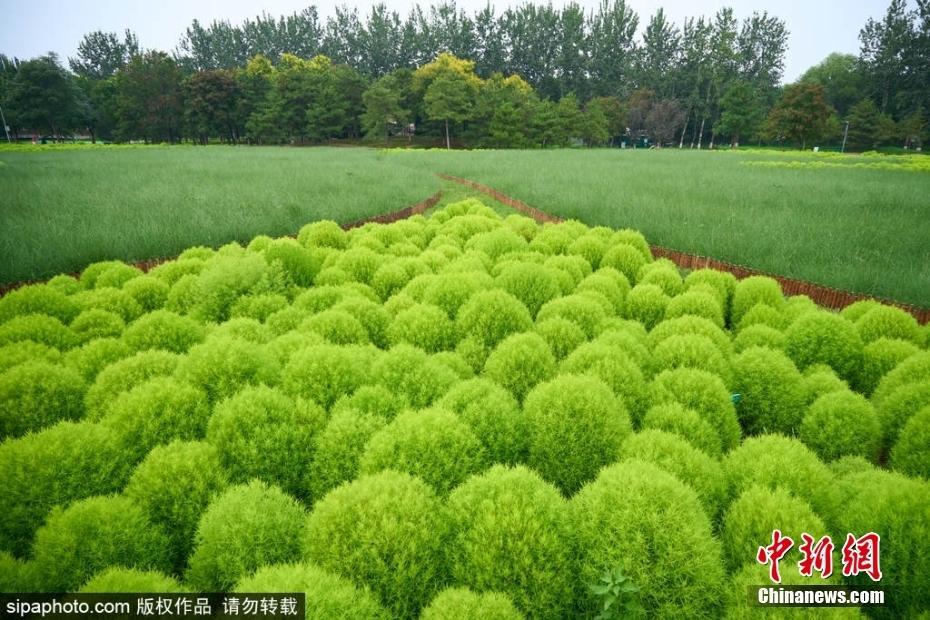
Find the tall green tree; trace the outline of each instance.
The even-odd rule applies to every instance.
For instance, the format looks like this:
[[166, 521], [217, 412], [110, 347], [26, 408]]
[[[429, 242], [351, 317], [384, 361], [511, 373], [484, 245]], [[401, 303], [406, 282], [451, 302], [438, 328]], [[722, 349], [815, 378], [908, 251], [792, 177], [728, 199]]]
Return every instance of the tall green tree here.
[[233, 71], [220, 69], [197, 72], [191, 75], [184, 84], [184, 107], [185, 117], [191, 136], [196, 138], [200, 144], [208, 144], [211, 137], [220, 137], [223, 141], [234, 143], [238, 141], [242, 124], [238, 114], [237, 103], [240, 95], [239, 86]]
[[444, 122], [447, 149], [451, 148], [449, 124], [464, 122], [470, 118], [474, 109], [476, 90], [473, 83], [464, 76], [453, 72], [447, 72], [439, 75], [431, 82], [424, 96], [425, 113], [429, 119]]
[[718, 122], [718, 133], [730, 137], [731, 146], [738, 147], [742, 137], [746, 137], [758, 128], [764, 117], [764, 105], [756, 89], [747, 81], [739, 80], [732, 84], [721, 101], [721, 116]]
[[861, 97], [866, 87], [864, 76], [856, 56], [849, 54], [833, 53], [818, 64], [808, 69], [798, 81], [803, 82], [817, 83], [823, 86], [827, 102], [836, 109], [841, 116], [845, 116], [849, 110]]
[[10, 85], [3, 112], [9, 116], [8, 122], [23, 129], [50, 134], [59, 138], [82, 125], [82, 117], [80, 107], [82, 95], [71, 76], [61, 65], [56, 55], [50, 52], [48, 55], [19, 63], [15, 76]]
[[897, 127], [889, 115], [882, 114], [874, 102], [869, 97], [861, 100], [850, 109], [846, 120], [849, 122], [847, 148], [851, 150], [870, 150], [891, 142], [895, 137]]
[[767, 121], [767, 132], [774, 140], [787, 140], [798, 145], [803, 149], [810, 143], [825, 137], [830, 129], [830, 122], [834, 112], [826, 101], [824, 90], [821, 85], [812, 83], [800, 83], [787, 86], [779, 100], [769, 114]]
[[77, 56], [69, 59], [69, 64], [72, 71], [78, 76], [92, 80], [101, 80], [111, 77], [128, 63], [133, 56], [138, 55], [140, 50], [137, 36], [132, 31], [127, 29], [124, 33], [122, 40], [116, 33], [111, 32], [95, 31], [84, 35], [78, 46]]
[[183, 119], [181, 71], [176, 62], [164, 52], [150, 51], [133, 58], [116, 76], [117, 116], [117, 135], [121, 140], [142, 139], [148, 142], [176, 142], [182, 138], [181, 129]]
[[396, 76], [389, 74], [376, 81], [363, 95], [365, 110], [362, 116], [362, 125], [366, 139], [373, 139], [382, 138], [387, 142], [390, 127], [407, 123], [411, 112], [402, 106], [402, 97], [401, 86]]

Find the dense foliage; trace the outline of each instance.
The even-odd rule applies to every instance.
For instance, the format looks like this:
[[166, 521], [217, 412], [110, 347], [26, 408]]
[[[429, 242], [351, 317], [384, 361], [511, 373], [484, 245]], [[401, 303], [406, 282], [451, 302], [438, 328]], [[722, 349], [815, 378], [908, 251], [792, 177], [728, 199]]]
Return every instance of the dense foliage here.
[[[654, 260], [639, 233], [501, 218], [478, 202], [469, 201], [390, 225], [370, 224], [346, 231], [327, 221], [307, 225], [295, 242], [258, 238], [245, 247], [197, 248], [145, 275], [111, 262], [94, 264], [82, 276], [24, 288], [0, 300], [0, 388], [3, 434], [0, 452], [0, 589], [294, 590], [308, 593], [308, 609], [325, 617], [571, 617], [597, 614], [605, 604], [598, 592], [627, 584], [622, 604], [656, 616], [712, 617], [741, 612], [757, 551], [778, 527], [791, 536], [880, 532], [887, 579], [908, 593], [893, 604], [901, 617], [926, 610], [924, 542], [930, 468], [930, 353], [920, 328], [896, 311], [871, 303], [834, 315], [800, 298], [785, 299], [773, 279], [734, 280], [703, 269], [683, 279], [666, 261]], [[194, 294], [170, 310], [122, 294], [143, 277], [190, 287]]]

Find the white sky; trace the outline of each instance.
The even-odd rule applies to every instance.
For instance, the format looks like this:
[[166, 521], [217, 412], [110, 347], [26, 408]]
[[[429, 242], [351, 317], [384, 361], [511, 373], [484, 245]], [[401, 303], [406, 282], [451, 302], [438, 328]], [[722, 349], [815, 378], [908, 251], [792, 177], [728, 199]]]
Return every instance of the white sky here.
[[[77, 45], [84, 33], [97, 30], [122, 32], [126, 27], [136, 32], [143, 47], [170, 51], [175, 48], [183, 31], [195, 18], [206, 24], [215, 19], [226, 19], [236, 23], [265, 11], [275, 16], [300, 10], [312, 3], [305, 0], [160, 0], [0, 0], [0, 53], [27, 59], [53, 50], [65, 60], [75, 54]], [[789, 46], [785, 66], [785, 81], [793, 81], [808, 68], [834, 51], [858, 54], [858, 33], [869, 17], [881, 18], [889, 4], [888, 0], [719, 0], [628, 0], [628, 4], [638, 13], [642, 26], [660, 5], [672, 20], [680, 24], [686, 16], [711, 15], [724, 5], [732, 6], [739, 18], [764, 10], [785, 20], [790, 31]], [[413, 0], [384, 0], [389, 8], [405, 16], [413, 4]], [[458, 5], [470, 13], [484, 6], [487, 0], [458, 0]], [[320, 3], [316, 5], [322, 19], [333, 12], [334, 3]], [[358, 7], [361, 14], [367, 14], [370, 3], [347, 0], [343, 4]], [[588, 10], [597, 6], [600, 0], [578, 0]], [[520, 3], [492, 2], [499, 14], [508, 4]], [[564, 2], [556, 0], [553, 4], [560, 7]]]

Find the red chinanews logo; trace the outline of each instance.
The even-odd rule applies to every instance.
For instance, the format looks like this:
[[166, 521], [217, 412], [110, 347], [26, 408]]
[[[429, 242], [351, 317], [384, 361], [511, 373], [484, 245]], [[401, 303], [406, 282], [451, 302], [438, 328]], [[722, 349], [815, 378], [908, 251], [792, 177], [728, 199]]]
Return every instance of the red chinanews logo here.
[[[880, 536], [873, 532], [869, 532], [858, 538], [849, 532], [842, 548], [842, 574], [847, 577], [859, 575], [861, 573], [868, 575], [872, 581], [877, 582], [882, 579], [880, 564]], [[830, 536], [826, 536], [816, 539], [805, 531], [801, 536], [802, 542], [798, 548], [803, 557], [798, 563], [799, 572], [802, 576], [810, 577], [817, 571], [824, 580], [833, 574], [833, 551], [835, 547]], [[777, 529], [772, 532], [772, 540], [770, 545], [758, 547], [756, 559], [760, 564], [769, 565], [770, 579], [775, 583], [781, 583], [780, 562], [794, 545], [794, 540]]]

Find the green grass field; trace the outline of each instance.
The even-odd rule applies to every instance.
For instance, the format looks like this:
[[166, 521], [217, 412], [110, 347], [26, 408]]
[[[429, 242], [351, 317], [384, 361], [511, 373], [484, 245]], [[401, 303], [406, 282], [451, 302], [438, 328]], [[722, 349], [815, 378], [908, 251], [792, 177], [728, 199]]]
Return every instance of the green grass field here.
[[444, 172], [479, 181], [556, 215], [580, 219], [587, 224], [639, 228], [652, 243], [844, 289], [930, 307], [930, 173], [921, 170], [928, 158], [845, 156], [766, 152], [716, 153], [672, 150], [444, 151], [385, 151], [345, 148], [142, 147], [25, 152], [0, 151], [0, 181], [4, 188], [0, 218], [0, 282], [43, 277], [105, 258], [137, 259], [168, 255], [194, 244], [217, 245], [234, 239], [244, 241], [256, 235], [294, 232], [305, 222], [327, 217], [341, 222], [401, 208], [431, 194], [443, 185], [433, 173]]

